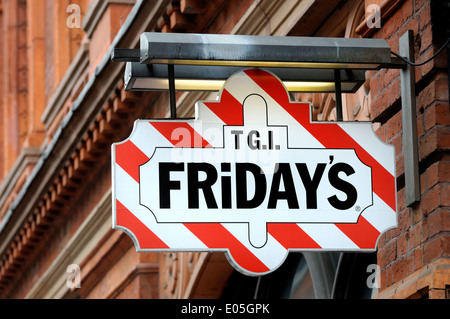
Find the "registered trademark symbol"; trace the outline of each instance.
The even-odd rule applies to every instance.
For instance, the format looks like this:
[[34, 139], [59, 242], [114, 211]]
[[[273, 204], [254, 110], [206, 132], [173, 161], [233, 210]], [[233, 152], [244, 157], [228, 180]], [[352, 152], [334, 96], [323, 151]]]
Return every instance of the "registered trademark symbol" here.
[[360, 206], [356, 206], [355, 209], [358, 213], [361, 209]]

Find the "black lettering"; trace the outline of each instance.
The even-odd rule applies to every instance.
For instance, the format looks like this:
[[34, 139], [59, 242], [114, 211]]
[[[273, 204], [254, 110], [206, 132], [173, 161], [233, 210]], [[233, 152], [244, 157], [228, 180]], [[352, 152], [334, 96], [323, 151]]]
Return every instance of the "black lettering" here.
[[170, 209], [170, 190], [180, 190], [180, 181], [174, 181], [170, 180], [170, 172], [175, 171], [184, 171], [184, 163], [161, 162], [159, 165], [159, 177], [160, 193], [159, 191], [160, 207], [162, 209]]
[[337, 163], [330, 168], [328, 175], [329, 180], [331, 185], [337, 189], [345, 193], [347, 197], [344, 201], [339, 200], [335, 194], [327, 199], [331, 205], [337, 209], [341, 210], [345, 210], [350, 208], [356, 203], [357, 197], [357, 191], [355, 187], [351, 184], [343, 180], [338, 176], [339, 172], [344, 172], [348, 176], [352, 175], [355, 171], [351, 166], [345, 163]]
[[240, 149], [239, 135], [243, 134], [243, 130], [232, 130], [230, 133], [235, 135], [235, 149]]
[[[199, 208], [199, 193], [201, 188], [206, 202], [207, 208], [218, 208], [212, 189], [212, 185], [217, 181], [218, 174], [215, 168], [212, 164], [204, 163], [188, 163], [187, 166], [188, 192], [188, 209], [194, 209]], [[199, 180], [199, 172], [206, 172], [206, 179], [202, 181]]]
[[[228, 209], [232, 207], [231, 188], [231, 176], [223, 176], [222, 174], [221, 179], [221, 183], [222, 191], [221, 189], [222, 201], [222, 208], [224, 209]], [[223, 163], [222, 162], [221, 167], [222, 172], [229, 172], [231, 171], [231, 167], [230, 163]]]
[[268, 131], [268, 148], [269, 150], [273, 149], [273, 133], [272, 131]]
[[[251, 163], [236, 163], [236, 200], [237, 208], [255, 208], [259, 206], [264, 200], [266, 192], [267, 184], [265, 176], [258, 165]], [[255, 181], [255, 193], [252, 199], [248, 199], [247, 194], [247, 173], [251, 173]]]
[[[268, 206], [269, 209], [275, 209], [278, 201], [282, 199], [287, 201], [289, 209], [297, 209], [299, 208], [293, 179], [289, 163], [279, 163], [278, 168], [275, 173], [274, 173], [270, 192]], [[280, 184], [282, 178], [284, 185], [284, 191], [280, 191]]]
[[253, 150], [260, 149], [260, 142], [257, 138], [256, 141], [254, 137], [255, 135], [258, 139], [260, 136], [259, 131], [253, 130], [249, 132], [248, 137], [248, 144], [249, 148]]
[[306, 191], [306, 205], [307, 209], [317, 209], [317, 189], [320, 182], [326, 166], [326, 164], [322, 163], [317, 164], [314, 174], [313, 178], [311, 179], [306, 163], [296, 163], [296, 166], [301, 178]]

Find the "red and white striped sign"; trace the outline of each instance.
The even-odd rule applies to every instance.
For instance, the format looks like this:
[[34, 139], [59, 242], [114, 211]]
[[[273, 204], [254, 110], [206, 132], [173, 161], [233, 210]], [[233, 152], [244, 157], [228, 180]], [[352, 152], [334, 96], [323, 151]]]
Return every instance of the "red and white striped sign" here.
[[218, 101], [205, 101], [196, 103], [196, 118], [192, 120], [137, 120], [130, 137], [125, 141], [112, 145], [113, 228], [125, 231], [132, 237], [138, 251], [224, 251], [235, 268], [248, 275], [261, 275], [272, 271], [279, 267], [289, 251], [374, 251], [380, 233], [397, 226], [396, 202], [395, 155], [393, 146], [387, 145], [377, 138], [369, 122], [311, 122], [310, 103], [292, 102], [283, 84], [274, 74], [258, 69], [248, 69], [231, 76], [222, 88]]

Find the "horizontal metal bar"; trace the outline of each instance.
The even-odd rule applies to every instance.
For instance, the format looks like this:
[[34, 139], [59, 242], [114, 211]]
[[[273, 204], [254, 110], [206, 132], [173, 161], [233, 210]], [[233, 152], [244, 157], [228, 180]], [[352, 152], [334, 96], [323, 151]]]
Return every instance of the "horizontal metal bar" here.
[[138, 49], [130, 49], [118, 48], [114, 48], [111, 53], [111, 61], [118, 62], [139, 62], [140, 60], [140, 50]]
[[381, 64], [379, 68], [382, 69], [406, 69], [407, 65], [407, 63], [403, 60], [397, 57], [393, 56], [391, 58], [391, 62], [389, 63]]
[[146, 32], [141, 35], [140, 49], [141, 53], [141, 63], [148, 63], [193, 64], [197, 63], [214, 64], [218, 63], [225, 64], [234, 62], [253, 63], [257, 62], [275, 66], [287, 63], [287, 67], [328, 67], [333, 69], [338, 68], [359, 68], [366, 69], [375, 68], [382, 64], [391, 63], [391, 51], [386, 41], [382, 39], [370, 39], [303, 37], [260, 36], [248, 35], [191, 34], [163, 33]]
[[[242, 67], [211, 66], [196, 65], [174, 65], [175, 77], [178, 81], [179, 79], [196, 80], [226, 80], [232, 75], [242, 70]], [[298, 69], [276, 68], [263, 68], [276, 75], [283, 81], [289, 81], [293, 82], [298, 81], [316, 83], [322, 83], [326, 82], [331, 83], [335, 83], [335, 70], [325, 69]], [[169, 76], [166, 65], [154, 64], [142, 64], [135, 62], [127, 62], [125, 72], [125, 85], [131, 90], [135, 79], [167, 79]], [[343, 92], [346, 93], [354, 93], [365, 82], [365, 71], [361, 70], [347, 70], [339, 70]]]

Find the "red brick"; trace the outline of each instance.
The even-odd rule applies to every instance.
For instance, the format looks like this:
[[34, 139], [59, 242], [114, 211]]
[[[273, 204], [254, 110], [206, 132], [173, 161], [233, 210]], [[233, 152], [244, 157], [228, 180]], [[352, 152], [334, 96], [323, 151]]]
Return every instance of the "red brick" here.
[[450, 180], [450, 162], [446, 161], [440, 161], [438, 165], [438, 175], [437, 182], [449, 182]]
[[412, 227], [411, 228], [409, 231], [409, 236], [407, 242], [407, 248], [409, 251], [412, 250], [420, 245], [421, 243], [422, 223], [418, 223]]
[[435, 126], [427, 132], [423, 137], [419, 138], [419, 159], [422, 160], [437, 150], [446, 150], [450, 149], [450, 127], [446, 126]]
[[[416, 82], [420, 81], [421, 79], [427, 75], [436, 67], [435, 63], [437, 59], [432, 59], [432, 60], [426, 63], [415, 68]], [[419, 63], [430, 59], [434, 53], [434, 47], [430, 47], [425, 51], [418, 57], [416, 57], [416, 63]]]
[[441, 184], [439, 188], [440, 188], [440, 200], [439, 205], [445, 207], [450, 206], [450, 187], [446, 184]]
[[450, 231], [450, 210], [446, 209], [438, 209], [430, 215], [428, 219], [429, 223], [429, 235], [432, 236], [438, 234], [439, 232], [443, 232]]
[[436, 124], [447, 125], [449, 125], [450, 123], [450, 109], [449, 104], [437, 103], [436, 104], [434, 107], [436, 122]]
[[375, 133], [378, 137], [378, 138], [384, 142], [386, 142], [386, 126], [387, 125], [383, 124], [375, 131]]
[[181, 12], [177, 11], [173, 11], [170, 15], [170, 28], [173, 30], [182, 30], [189, 29], [193, 27], [193, 20], [192, 22], [189, 15], [182, 14]]
[[[388, 143], [395, 146], [395, 155], [396, 157], [402, 154], [402, 132], [398, 133], [400, 134], [396, 134], [391, 138], [389, 139], [387, 138]], [[386, 128], [386, 134], [388, 134], [388, 130]], [[394, 132], [394, 129], [392, 129], [392, 132]]]
[[407, 253], [407, 237], [409, 237], [408, 232], [400, 234], [397, 238], [397, 256], [401, 256]]
[[397, 282], [402, 280], [405, 276], [404, 274], [405, 272], [405, 266], [406, 268], [405, 259], [403, 258], [395, 260], [392, 266], [392, 276], [393, 282]]
[[398, 228], [400, 232], [405, 232], [409, 229], [411, 225], [410, 218], [410, 208], [407, 208], [399, 214], [398, 219]]
[[450, 162], [446, 162], [442, 161], [441, 162], [437, 162], [428, 167], [425, 173], [426, 177], [425, 183], [428, 189], [434, 186], [438, 183], [441, 183], [450, 181]]
[[420, 269], [422, 266], [423, 268], [423, 250], [421, 246], [414, 249], [413, 254], [413, 269], [414, 271]]
[[430, 106], [425, 110], [423, 115], [424, 125], [424, 130], [428, 130], [432, 128], [437, 122], [435, 106]]
[[381, 233], [377, 242], [377, 249], [381, 248], [381, 247], [385, 246], [386, 242], [387, 242], [386, 239], [386, 233], [382, 233], [382, 235]]
[[381, 72], [382, 71], [378, 72], [371, 77], [370, 84], [370, 89], [371, 95], [374, 99], [378, 95], [382, 88], [383, 87], [381, 81]]
[[389, 86], [394, 80], [394, 79], [398, 78], [400, 74], [400, 70], [396, 69], [386, 69], [384, 73], [384, 79], [383, 79], [385, 88], [386, 87]]
[[418, 13], [419, 17], [418, 26], [419, 24], [419, 31], [423, 30], [430, 22], [431, 20], [431, 9], [429, 5], [428, 6], [424, 6]]
[[399, 30], [403, 23], [402, 11], [400, 10], [396, 10], [387, 20], [384, 24], [382, 29], [383, 33], [383, 37], [386, 39], [390, 38], [391, 36]]
[[420, 187], [421, 195], [423, 195], [427, 190], [428, 192], [427, 181], [427, 176], [426, 172], [422, 174], [420, 174]]
[[436, 99], [440, 101], [449, 101], [448, 81], [448, 79], [446, 78], [440, 78], [436, 80]]
[[417, 102], [419, 109], [424, 109], [435, 101], [436, 96], [435, 91], [435, 83], [433, 80], [431, 83], [420, 92], [419, 91]]
[[420, 205], [413, 205], [410, 207], [411, 217], [411, 224], [412, 226], [422, 221], [423, 217], [421, 210]]
[[437, 146], [437, 130], [434, 128], [425, 134], [423, 137], [419, 138], [419, 159], [422, 160], [426, 158], [429, 155], [436, 150]]
[[386, 140], [390, 140], [393, 137], [401, 132], [402, 128], [402, 111], [400, 110], [399, 112], [389, 119], [386, 123]]
[[450, 148], [450, 126], [439, 126], [438, 128], [437, 126], [438, 142], [437, 140], [438, 146], [437, 144], [438, 149], [445, 150], [449, 150]]
[[442, 256], [445, 257], [449, 257], [450, 255], [450, 236], [444, 236], [442, 242], [443, 240], [442, 246], [443, 244], [443, 249]]
[[410, 210], [411, 209], [407, 208], [397, 213], [398, 223], [398, 224], [397, 228], [393, 229], [392, 230], [392, 235], [393, 237], [397, 237], [401, 234], [405, 232], [409, 229], [411, 225], [410, 218]]
[[396, 240], [391, 240], [391, 241], [387, 243], [384, 247], [380, 248], [378, 252], [378, 261], [377, 261], [380, 267], [383, 268], [385, 267], [392, 262], [397, 258], [397, 245]]
[[386, 288], [388, 286], [387, 283], [387, 273], [388, 273], [387, 269], [381, 269], [380, 272], [380, 288]]
[[402, 6], [401, 8], [402, 14], [402, 19], [404, 22], [406, 21], [413, 16], [413, 1], [405, 1]]
[[415, 17], [411, 19], [402, 27], [406, 30], [401, 33], [399, 32], [401, 34], [405, 34], [403, 33], [407, 30], [411, 30], [413, 31], [413, 35], [415, 36], [417, 35], [419, 31], [418, 30], [418, 22], [417, 17]]
[[428, 298], [431, 299], [448, 299], [447, 294], [448, 294], [445, 289], [429, 289], [428, 294]]
[[443, 243], [443, 239], [446, 237], [436, 236], [425, 243], [424, 248], [424, 263], [426, 264], [442, 256], [444, 246]]
[[389, 92], [388, 90], [384, 90], [383, 92], [378, 95], [375, 99], [373, 99], [371, 104], [370, 109], [371, 118], [374, 119], [378, 116], [389, 107]]
[[439, 176], [439, 166], [438, 168], [439, 162], [435, 162], [437, 163], [434, 163], [430, 166], [427, 169], [424, 175], [426, 176], [426, 181], [425, 181], [427, 189], [431, 188], [435, 185], [437, 184]]
[[394, 282], [393, 281], [393, 273], [392, 266], [389, 266], [386, 270], [386, 282], [387, 286], [391, 286]]
[[[432, 44], [433, 39], [432, 32], [432, 27], [431, 25], [427, 25], [420, 35], [420, 51], [419, 53], [420, 55], [428, 49], [429, 49]], [[420, 59], [420, 61], [424, 61], [426, 59]]]
[[[441, 52], [441, 53], [436, 56], [433, 60], [433, 63], [436, 68], [439, 68], [444, 70], [447, 69], [447, 54]], [[435, 41], [434, 46], [433, 54], [445, 43], [441, 42], [436, 42]], [[444, 78], [447, 78], [445, 75]]]
[[428, 219], [424, 219], [423, 218], [422, 223], [421, 240], [423, 243], [428, 240], [429, 236], [429, 232]]
[[396, 282], [400, 281], [412, 273], [413, 269], [413, 263], [412, 254], [408, 254], [398, 259], [393, 263], [392, 268], [393, 277], [393, 281]]
[[403, 188], [397, 191], [397, 211], [401, 211], [401, 210], [405, 209], [405, 188]]
[[420, 205], [422, 210], [422, 213], [425, 217], [429, 214], [439, 206], [439, 187], [436, 186], [429, 190], [429, 191], [425, 192], [421, 199]]
[[428, 0], [415, 0], [414, 3], [414, 7], [417, 12], [427, 1], [428, 3]]
[[400, 80], [398, 77], [391, 85], [389, 88], [389, 101], [390, 105], [393, 105], [396, 101], [400, 99], [400, 91], [401, 93], [400, 86]]
[[[389, 46], [393, 52], [399, 52], [399, 37], [396, 32], [396, 34], [392, 35], [392, 36], [387, 42]], [[398, 32], [398, 34], [403, 34], [399, 32]]]
[[422, 137], [423, 136], [425, 132], [424, 125], [424, 117], [422, 113], [420, 112], [419, 112], [416, 114], [417, 118], [417, 123], [416, 121], [417, 127], [417, 134], [418, 138]]
[[402, 155], [400, 155], [396, 157], [396, 177], [397, 177], [401, 176], [404, 172], [404, 156]]

